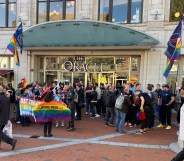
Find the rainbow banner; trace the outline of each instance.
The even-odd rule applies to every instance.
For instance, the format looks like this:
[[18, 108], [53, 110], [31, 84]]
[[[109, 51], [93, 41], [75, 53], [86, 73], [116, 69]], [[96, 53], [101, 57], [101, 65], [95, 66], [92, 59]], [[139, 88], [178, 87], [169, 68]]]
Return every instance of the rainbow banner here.
[[58, 102], [53, 100], [54, 101], [48, 102], [46, 102], [33, 100], [26, 98], [21, 98], [20, 101], [20, 112], [21, 116], [35, 117], [34, 118], [36, 123], [37, 122], [43, 122], [59, 120], [64, 120], [69, 121], [71, 116], [71, 112], [69, 108], [67, 108], [67, 105], [62, 102]]
[[23, 116], [29, 116], [27, 117], [31, 116], [34, 117], [33, 110], [34, 107], [42, 103], [41, 101], [38, 101], [26, 98], [20, 98], [19, 105], [20, 103], [20, 115]]
[[15, 58], [16, 65], [19, 66], [20, 66], [19, 56], [18, 53], [17, 49], [16, 38], [13, 36], [15, 35], [13, 35], [9, 44], [8, 43], [7, 49], [13, 53]]
[[54, 100], [50, 102], [43, 102], [35, 107], [34, 107], [33, 111], [36, 122], [45, 122], [59, 120], [65, 120], [69, 121], [70, 119], [71, 112], [69, 108], [67, 108], [66, 104], [65, 104], [62, 102], [58, 102]]

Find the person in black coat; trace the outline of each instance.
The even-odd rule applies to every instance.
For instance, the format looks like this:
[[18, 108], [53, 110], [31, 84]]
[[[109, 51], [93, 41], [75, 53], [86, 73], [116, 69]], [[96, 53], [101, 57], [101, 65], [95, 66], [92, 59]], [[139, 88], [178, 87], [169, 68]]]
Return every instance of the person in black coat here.
[[[49, 122], [44, 122], [44, 137], [52, 137], [53, 136], [51, 132], [52, 132], [52, 121], [47, 121]], [[53, 92], [51, 91], [49, 92], [48, 92], [44, 98], [44, 101], [47, 102], [51, 102], [53, 99]]]
[[13, 147], [12, 148], [13, 151], [16, 145], [17, 140], [13, 139], [9, 137], [5, 134], [3, 133], [3, 129], [7, 123], [9, 119], [10, 106], [10, 102], [9, 97], [8, 99], [4, 92], [4, 90], [2, 86], [0, 86], [0, 141], [2, 140], [8, 144], [9, 144]]

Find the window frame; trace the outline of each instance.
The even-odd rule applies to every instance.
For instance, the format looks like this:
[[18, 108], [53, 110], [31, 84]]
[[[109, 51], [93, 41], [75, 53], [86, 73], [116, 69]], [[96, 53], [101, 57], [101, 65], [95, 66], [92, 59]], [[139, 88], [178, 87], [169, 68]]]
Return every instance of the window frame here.
[[[39, 3], [45, 2], [46, 2], [46, 22], [50, 21], [50, 15], [49, 17], [50, 9], [50, 3], [53, 2], [55, 2], [50, 0], [41, 1], [39, 2], [39, 0], [37, 0], [37, 4], [36, 9], [37, 7], [36, 16], [36, 22], [38, 25], [39, 21], [38, 23], [39, 19]], [[62, 12], [62, 19], [60, 20], [66, 20], [66, 6], [68, 1], [75, 1], [74, 12], [74, 20], [76, 16], [76, 0], [59, 0], [55, 0], [56, 3], [58, 1], [62, 2], [60, 1], [62, 1], [63, 5]]]
[[[170, 0], [170, 5], [169, 18], [169, 22], [177, 22], [177, 20], [173, 20], [172, 17], [172, 1], [174, 0]], [[184, 13], [184, 4], [183, 6], [183, 10], [182, 13], [183, 11], [182, 15]], [[183, 4], [184, 2], [184, 0], [183, 0]], [[183, 17], [184, 16], [182, 16], [182, 17]]]
[[[143, 17], [143, 8], [144, 0], [142, 0], [141, 11], [141, 18], [139, 23], [134, 23], [136, 22], [132, 23], [134, 22], [131, 23], [131, 14], [132, 0], [128, 0], [127, 15], [127, 23], [123, 23], [126, 24], [138, 24], [142, 23]], [[112, 22], [113, 8], [113, 1], [115, 0], [109, 0], [109, 15], [107, 23], [108, 22]], [[101, 5], [101, 0], [98, 0], [98, 21], [100, 21], [100, 6], [101, 8], [100, 3]]]
[[[16, 2], [9, 2], [9, 0], [5, 0], [5, 3], [0, 3], [1, 4], [5, 4], [5, 26], [3, 26], [1, 27], [0, 25], [0, 28], [16, 28], [16, 26], [14, 27], [9, 27], [9, 5], [11, 4], [15, 4], [17, 8], [17, 1], [17, 0], [14, 1]], [[17, 22], [17, 9], [16, 10], [16, 24]]]

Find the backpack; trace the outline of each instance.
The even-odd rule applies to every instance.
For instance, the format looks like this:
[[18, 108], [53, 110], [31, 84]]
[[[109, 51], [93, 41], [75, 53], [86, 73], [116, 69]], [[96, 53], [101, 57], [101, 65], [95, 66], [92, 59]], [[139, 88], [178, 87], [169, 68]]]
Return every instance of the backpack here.
[[124, 102], [125, 98], [124, 100], [124, 96], [121, 92], [120, 96], [118, 96], [118, 98], [116, 100], [115, 107], [118, 109], [122, 109], [123, 107], [122, 106]]
[[77, 103], [78, 103], [79, 99], [78, 93], [76, 92], [75, 91], [74, 98], [74, 102]]
[[145, 103], [143, 104], [147, 105], [151, 105], [152, 99], [148, 94], [149, 93], [143, 93], [143, 96], [145, 100]]

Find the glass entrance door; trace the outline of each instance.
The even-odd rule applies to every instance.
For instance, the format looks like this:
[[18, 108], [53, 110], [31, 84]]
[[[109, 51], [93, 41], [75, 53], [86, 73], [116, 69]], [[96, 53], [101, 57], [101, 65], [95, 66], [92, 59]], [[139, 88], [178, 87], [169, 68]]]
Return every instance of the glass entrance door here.
[[110, 84], [110, 83], [114, 84], [114, 73], [113, 72], [109, 73], [98, 73], [94, 72], [96, 73], [87, 73], [87, 82], [91, 81], [92, 83], [96, 83], [100, 84], [101, 83], [106, 84]]

